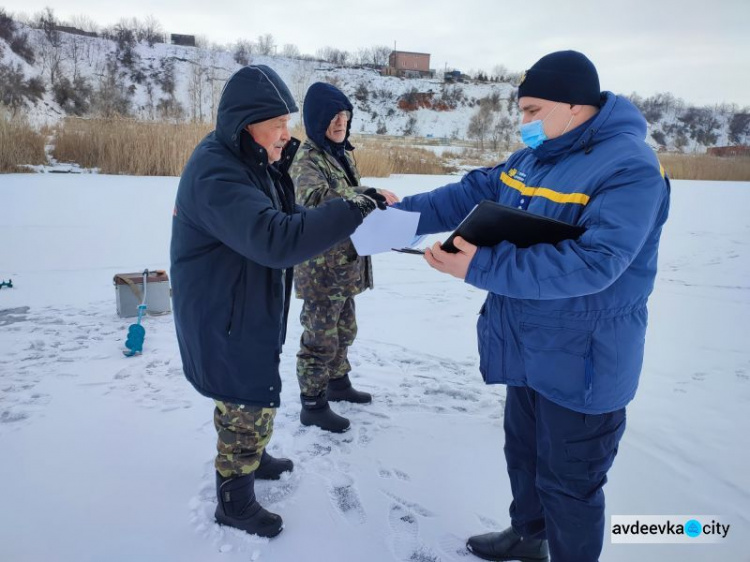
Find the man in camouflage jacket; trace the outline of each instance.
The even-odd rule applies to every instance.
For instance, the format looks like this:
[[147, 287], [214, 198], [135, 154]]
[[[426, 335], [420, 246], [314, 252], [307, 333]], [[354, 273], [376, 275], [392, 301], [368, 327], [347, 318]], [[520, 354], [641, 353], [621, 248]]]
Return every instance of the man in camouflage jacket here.
[[[313, 425], [332, 432], [343, 432], [350, 428], [349, 420], [333, 412], [328, 401], [371, 402], [371, 395], [354, 389], [349, 379], [350, 364], [347, 358], [347, 352], [357, 334], [354, 296], [373, 286], [371, 258], [358, 255], [350, 239], [346, 239], [325, 252], [295, 267], [296, 296], [304, 300], [301, 316], [303, 331], [297, 365], [297, 373], [301, 391], [302, 408], [300, 418], [303, 425]], [[340, 197], [349, 198], [363, 192], [368, 188], [360, 186], [360, 176], [350, 152], [353, 148], [348, 142], [353, 106], [342, 92], [330, 84], [316, 83], [309, 88], [304, 101], [304, 122], [308, 139], [301, 147], [290, 171], [296, 186], [297, 203], [305, 207], [316, 207], [326, 201]], [[389, 204], [399, 201], [395, 195], [385, 190], [379, 190]]]

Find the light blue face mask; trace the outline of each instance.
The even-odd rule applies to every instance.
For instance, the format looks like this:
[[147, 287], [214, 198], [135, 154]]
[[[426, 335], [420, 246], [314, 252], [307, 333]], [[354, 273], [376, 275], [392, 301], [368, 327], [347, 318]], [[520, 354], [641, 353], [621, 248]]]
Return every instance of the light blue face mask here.
[[543, 123], [556, 110], [559, 105], [559, 103], [545, 116], [544, 120], [535, 120], [525, 124], [520, 124], [520, 132], [522, 141], [528, 146], [533, 149], [537, 148], [545, 141], [549, 139], [544, 130]]
[[544, 141], [549, 140], [544, 130], [542, 120], [535, 120], [525, 124], [521, 124], [520, 131], [522, 142], [532, 149], [539, 147]]

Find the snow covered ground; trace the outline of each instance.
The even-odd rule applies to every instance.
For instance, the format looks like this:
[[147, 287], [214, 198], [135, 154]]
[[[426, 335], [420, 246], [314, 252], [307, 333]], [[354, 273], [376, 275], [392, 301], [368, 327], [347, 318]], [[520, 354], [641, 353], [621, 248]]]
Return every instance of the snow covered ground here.
[[[277, 483], [258, 483], [261, 503], [285, 517], [285, 531], [271, 541], [214, 525], [212, 401], [198, 395], [183, 378], [171, 316], [147, 317], [144, 355], [126, 360], [121, 353], [129, 321], [117, 318], [112, 277], [115, 273], [168, 267], [170, 216], [178, 179], [95, 175], [0, 175], [0, 281], [13, 278], [14, 289], [0, 288], [0, 561], [319, 561], [471, 561], [463, 545], [468, 535], [506, 527], [510, 491], [502, 453], [503, 386], [486, 387], [479, 376], [474, 326], [483, 293], [430, 269], [420, 257], [397, 254], [374, 257], [376, 289], [357, 298], [360, 335], [352, 350], [353, 380], [376, 397], [371, 406], [336, 406], [353, 421], [350, 432], [336, 436], [300, 426], [298, 394], [294, 371], [300, 302], [294, 301], [282, 367], [285, 388], [270, 451], [294, 459], [296, 470]], [[657, 286], [652, 299], [646, 362], [638, 395], [628, 410], [628, 427], [606, 489], [609, 514], [717, 514], [733, 526], [726, 541], [715, 545], [620, 545], [606, 538], [602, 561], [750, 561], [750, 452], [750, 349], [746, 329], [750, 303], [750, 184], [678, 181], [674, 182], [672, 214], [664, 233]], [[395, 176], [366, 182], [405, 195], [438, 186], [454, 177]]]

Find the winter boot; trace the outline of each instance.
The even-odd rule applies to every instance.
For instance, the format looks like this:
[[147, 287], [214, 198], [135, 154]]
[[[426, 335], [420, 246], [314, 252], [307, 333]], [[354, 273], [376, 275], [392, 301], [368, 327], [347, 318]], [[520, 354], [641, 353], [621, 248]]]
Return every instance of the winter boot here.
[[549, 562], [549, 553], [547, 540], [541, 539], [524, 539], [514, 531], [511, 526], [503, 531], [474, 536], [467, 541], [467, 549], [475, 555], [485, 560], [498, 561], [543, 562]]
[[324, 430], [336, 433], [342, 433], [346, 431], [350, 428], [350, 421], [346, 418], [337, 414], [331, 410], [327, 400], [323, 393], [317, 396], [309, 396], [301, 395], [302, 408], [300, 412], [300, 420], [303, 425], [308, 426], [316, 426]]
[[224, 478], [217, 471], [216, 476], [217, 497], [218, 501], [215, 516], [216, 521], [220, 524], [232, 527], [263, 537], [273, 537], [279, 534], [283, 528], [283, 522], [280, 516], [266, 510], [257, 502], [254, 491], [255, 473], [236, 477]]
[[349, 376], [347, 373], [344, 377], [329, 380], [326, 392], [326, 396], [329, 401], [343, 401], [360, 404], [371, 403], [372, 399], [371, 394], [364, 392], [355, 390], [350, 381]]
[[254, 473], [256, 479], [263, 480], [279, 480], [282, 472], [292, 472], [294, 465], [290, 459], [282, 458], [276, 458], [272, 456], [264, 449], [262, 455], [259, 466]]

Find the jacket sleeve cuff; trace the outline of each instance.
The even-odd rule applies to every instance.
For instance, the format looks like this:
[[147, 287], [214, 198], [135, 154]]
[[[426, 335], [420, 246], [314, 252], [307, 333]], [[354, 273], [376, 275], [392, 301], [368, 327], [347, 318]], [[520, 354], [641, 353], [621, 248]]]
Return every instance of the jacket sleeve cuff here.
[[465, 279], [465, 282], [478, 288], [487, 290], [486, 284], [487, 274], [490, 270], [492, 258], [492, 249], [489, 247], [478, 247], [477, 251], [469, 265]]

